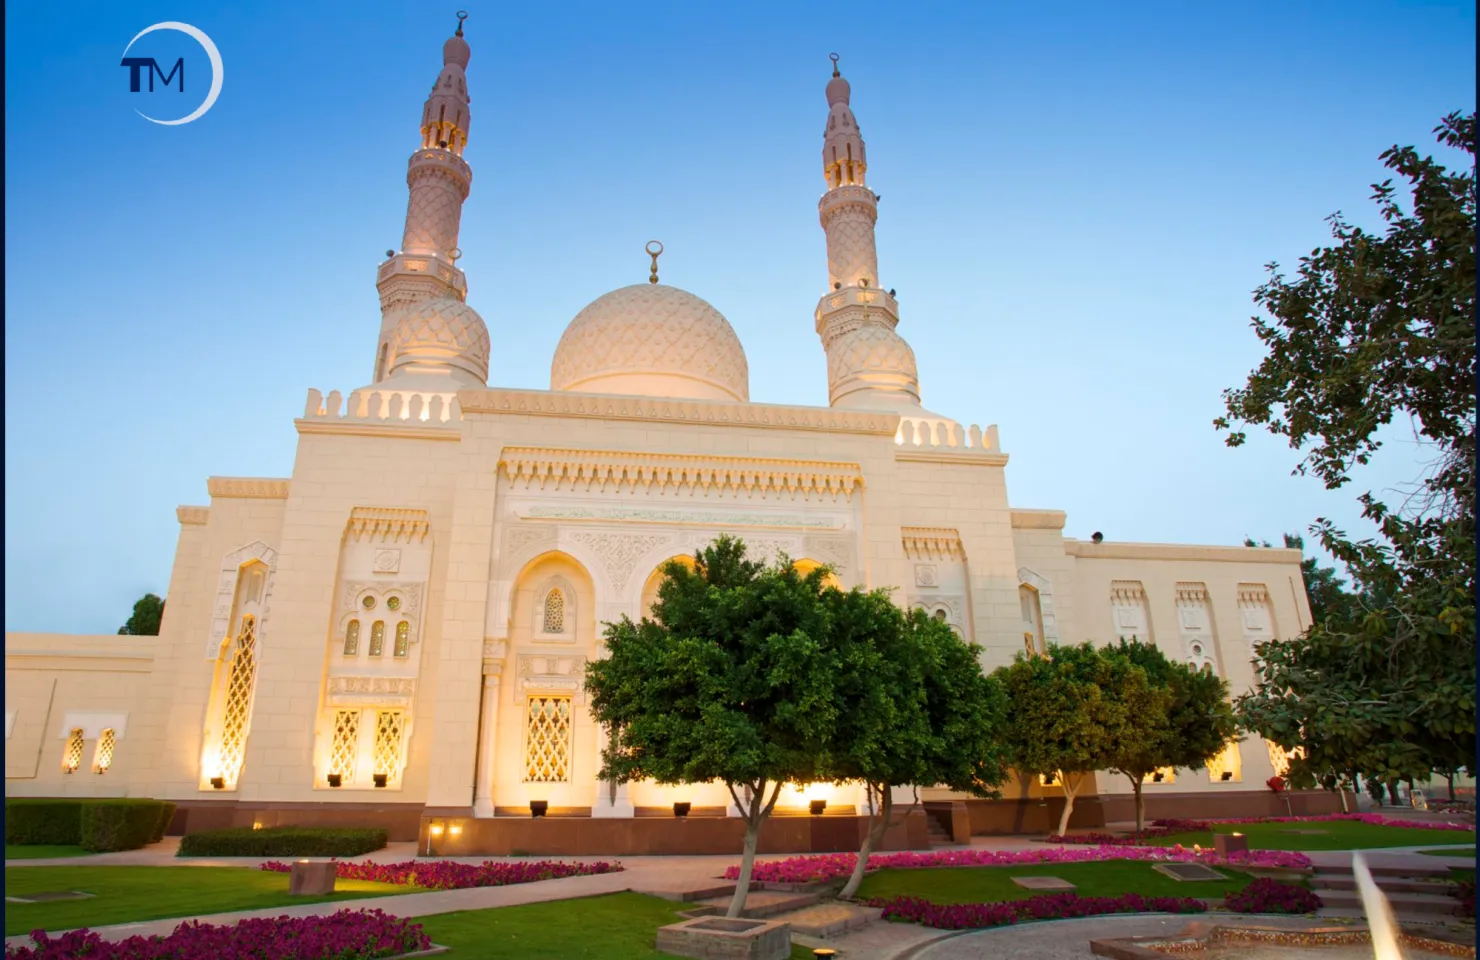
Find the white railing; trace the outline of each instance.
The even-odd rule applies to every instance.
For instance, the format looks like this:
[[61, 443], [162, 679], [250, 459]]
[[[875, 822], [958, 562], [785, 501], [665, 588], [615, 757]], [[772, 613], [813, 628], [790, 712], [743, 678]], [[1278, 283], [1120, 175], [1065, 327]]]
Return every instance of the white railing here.
[[984, 430], [975, 423], [964, 429], [959, 423], [943, 419], [910, 418], [902, 417], [895, 438], [896, 444], [906, 448], [938, 448], [953, 449], [961, 452], [988, 453], [1000, 451], [997, 425], [990, 425]]
[[316, 389], [309, 389], [303, 418], [324, 420], [393, 421], [447, 424], [461, 419], [455, 392], [434, 393], [417, 391], [365, 389], [354, 391], [345, 399], [337, 389], [326, 396]]

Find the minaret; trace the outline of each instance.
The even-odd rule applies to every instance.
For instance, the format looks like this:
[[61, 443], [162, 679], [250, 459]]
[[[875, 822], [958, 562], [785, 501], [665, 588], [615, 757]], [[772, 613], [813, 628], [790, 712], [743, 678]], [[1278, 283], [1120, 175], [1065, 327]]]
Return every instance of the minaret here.
[[462, 158], [471, 120], [465, 73], [471, 51], [463, 36], [464, 13], [459, 12], [457, 33], [444, 43], [442, 69], [426, 101], [420, 127], [421, 145], [410, 157], [407, 178], [409, 199], [400, 251], [387, 251], [388, 259], [379, 266], [377, 283], [383, 314], [373, 381], [377, 383], [389, 376], [393, 359], [393, 335], [404, 306], [432, 299], [466, 300], [466, 277], [454, 262], [462, 255], [457, 245], [462, 205], [470, 192], [471, 168]]
[[819, 202], [819, 217], [826, 236], [830, 290], [818, 303], [814, 319], [828, 357], [829, 399], [831, 406], [896, 409], [919, 407], [919, 391], [914, 354], [908, 344], [895, 332], [899, 311], [894, 296], [883, 288], [879, 278], [874, 226], [877, 219], [878, 196], [866, 186], [867, 161], [864, 142], [850, 106], [850, 87], [837, 68], [837, 55], [833, 53], [833, 75], [826, 88], [829, 113], [823, 147], [823, 172], [828, 189]]

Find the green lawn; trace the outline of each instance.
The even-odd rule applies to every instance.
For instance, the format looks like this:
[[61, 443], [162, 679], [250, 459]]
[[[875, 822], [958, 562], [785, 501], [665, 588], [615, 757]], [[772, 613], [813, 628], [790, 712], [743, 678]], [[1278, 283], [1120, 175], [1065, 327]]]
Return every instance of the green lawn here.
[[79, 891], [95, 894], [89, 899], [30, 904], [10, 903], [5, 904], [5, 935], [9, 936], [42, 928], [50, 931], [176, 917], [182, 917], [360, 897], [421, 892], [419, 888], [340, 879], [335, 894], [324, 897], [288, 897], [289, 874], [242, 868], [212, 867], [37, 866], [8, 868], [5, 872], [5, 895], [22, 896], [28, 893]]
[[1212, 846], [1214, 833], [1242, 833], [1248, 838], [1250, 849], [1302, 851], [1344, 850], [1412, 846], [1448, 843], [1458, 844], [1475, 842], [1475, 832], [1383, 826], [1353, 821], [1309, 821], [1242, 824], [1213, 824], [1213, 831], [1181, 833], [1153, 841], [1157, 845]]
[[7, 845], [5, 847], [5, 856], [6, 860], [15, 859], [43, 859], [84, 856], [92, 854], [76, 845]]
[[[418, 920], [434, 943], [452, 948], [448, 956], [457, 960], [553, 960], [588, 958], [603, 960], [658, 960], [669, 956], [654, 949], [657, 928], [683, 920], [677, 913], [692, 906], [629, 892], [579, 899], [429, 916]], [[791, 960], [806, 960], [812, 956], [811, 950], [793, 944]]]
[[1043, 893], [1022, 888], [1010, 881], [1013, 876], [1056, 876], [1076, 885], [1075, 893], [1084, 896], [1114, 896], [1135, 891], [1147, 896], [1194, 897], [1200, 899], [1218, 899], [1245, 887], [1253, 878], [1239, 871], [1215, 868], [1228, 877], [1227, 881], [1186, 882], [1174, 880], [1154, 870], [1150, 863], [1129, 860], [1074, 863], [1049, 863], [1004, 867], [974, 867], [911, 869], [883, 869], [865, 876], [858, 898], [913, 896], [938, 904], [984, 903], [1027, 898]]
[[1463, 857], [1467, 856], [1472, 857], [1476, 856], [1476, 847], [1469, 847], [1467, 848], [1435, 849], [1420, 850], [1416, 852], [1421, 855], [1452, 857]]

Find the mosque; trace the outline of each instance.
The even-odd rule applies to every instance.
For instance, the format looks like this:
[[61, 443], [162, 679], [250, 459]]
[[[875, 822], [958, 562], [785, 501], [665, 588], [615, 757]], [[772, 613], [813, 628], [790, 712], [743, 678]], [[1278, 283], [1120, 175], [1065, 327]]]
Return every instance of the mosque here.
[[[1064, 512], [1010, 507], [998, 427], [967, 425], [924, 408], [914, 352], [899, 331], [900, 310], [875, 254], [877, 203], [848, 82], [835, 67], [827, 83], [818, 216], [826, 244], [814, 317], [829, 376], [826, 408], [752, 402], [743, 344], [726, 318], [698, 295], [658, 282], [659, 244], [650, 244], [651, 277], [597, 297], [571, 320], [553, 356], [548, 391], [489, 386], [490, 331], [470, 303], [457, 242], [462, 206], [470, 192], [468, 46], [461, 26], [447, 42], [410, 161], [403, 242], [377, 269], [382, 315], [363, 387], [307, 393], [291, 477], [209, 477], [209, 503], [177, 507], [178, 542], [160, 637], [6, 635], [6, 796], [150, 796], [179, 803], [172, 833], [233, 825], [378, 824], [437, 853], [738, 852], [741, 829], [724, 786], [598, 782], [602, 730], [591, 719], [581, 681], [586, 662], [601, 655], [602, 624], [649, 608], [665, 561], [687, 557], [724, 531], [742, 537], [752, 553], [830, 567], [841, 586], [895, 586], [898, 603], [924, 609], [982, 647], [985, 670], [1053, 644], [1138, 636], [1244, 690], [1252, 684], [1252, 645], [1301, 632], [1311, 621], [1296, 550], [1076, 540], [1064, 535]], [[1160, 770], [1146, 786], [1150, 816], [1294, 813], [1332, 809], [1329, 794], [1273, 794], [1265, 782], [1289, 762], [1279, 749], [1254, 738], [1232, 745], [1207, 770]], [[1063, 804], [1058, 785], [1019, 779], [992, 801], [923, 788], [923, 807], [887, 843], [906, 848], [982, 833], [1048, 829]], [[788, 787], [762, 841], [762, 850], [854, 849], [861, 793], [847, 784]], [[1132, 808], [1126, 778], [1102, 773], [1078, 800], [1075, 825], [1127, 819]]]

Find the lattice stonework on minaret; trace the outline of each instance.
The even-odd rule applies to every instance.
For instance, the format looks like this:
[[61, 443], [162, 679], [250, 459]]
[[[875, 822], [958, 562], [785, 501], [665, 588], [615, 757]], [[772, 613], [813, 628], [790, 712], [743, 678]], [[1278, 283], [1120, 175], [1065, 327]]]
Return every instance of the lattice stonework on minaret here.
[[360, 710], [340, 710], [335, 713], [334, 735], [331, 748], [329, 773], [340, 775], [346, 783], [354, 780], [355, 763], [358, 749]]
[[525, 782], [570, 782], [571, 698], [567, 696], [537, 696], [528, 698]]
[[374, 759], [374, 773], [386, 775], [388, 784], [398, 783], [402, 764], [403, 736], [406, 717], [402, 711], [378, 711], [373, 755]]
[[244, 763], [246, 737], [255, 680], [256, 617], [247, 614], [243, 618], [230, 666], [220, 745], [220, 761], [221, 775], [229, 786], [236, 783]]

